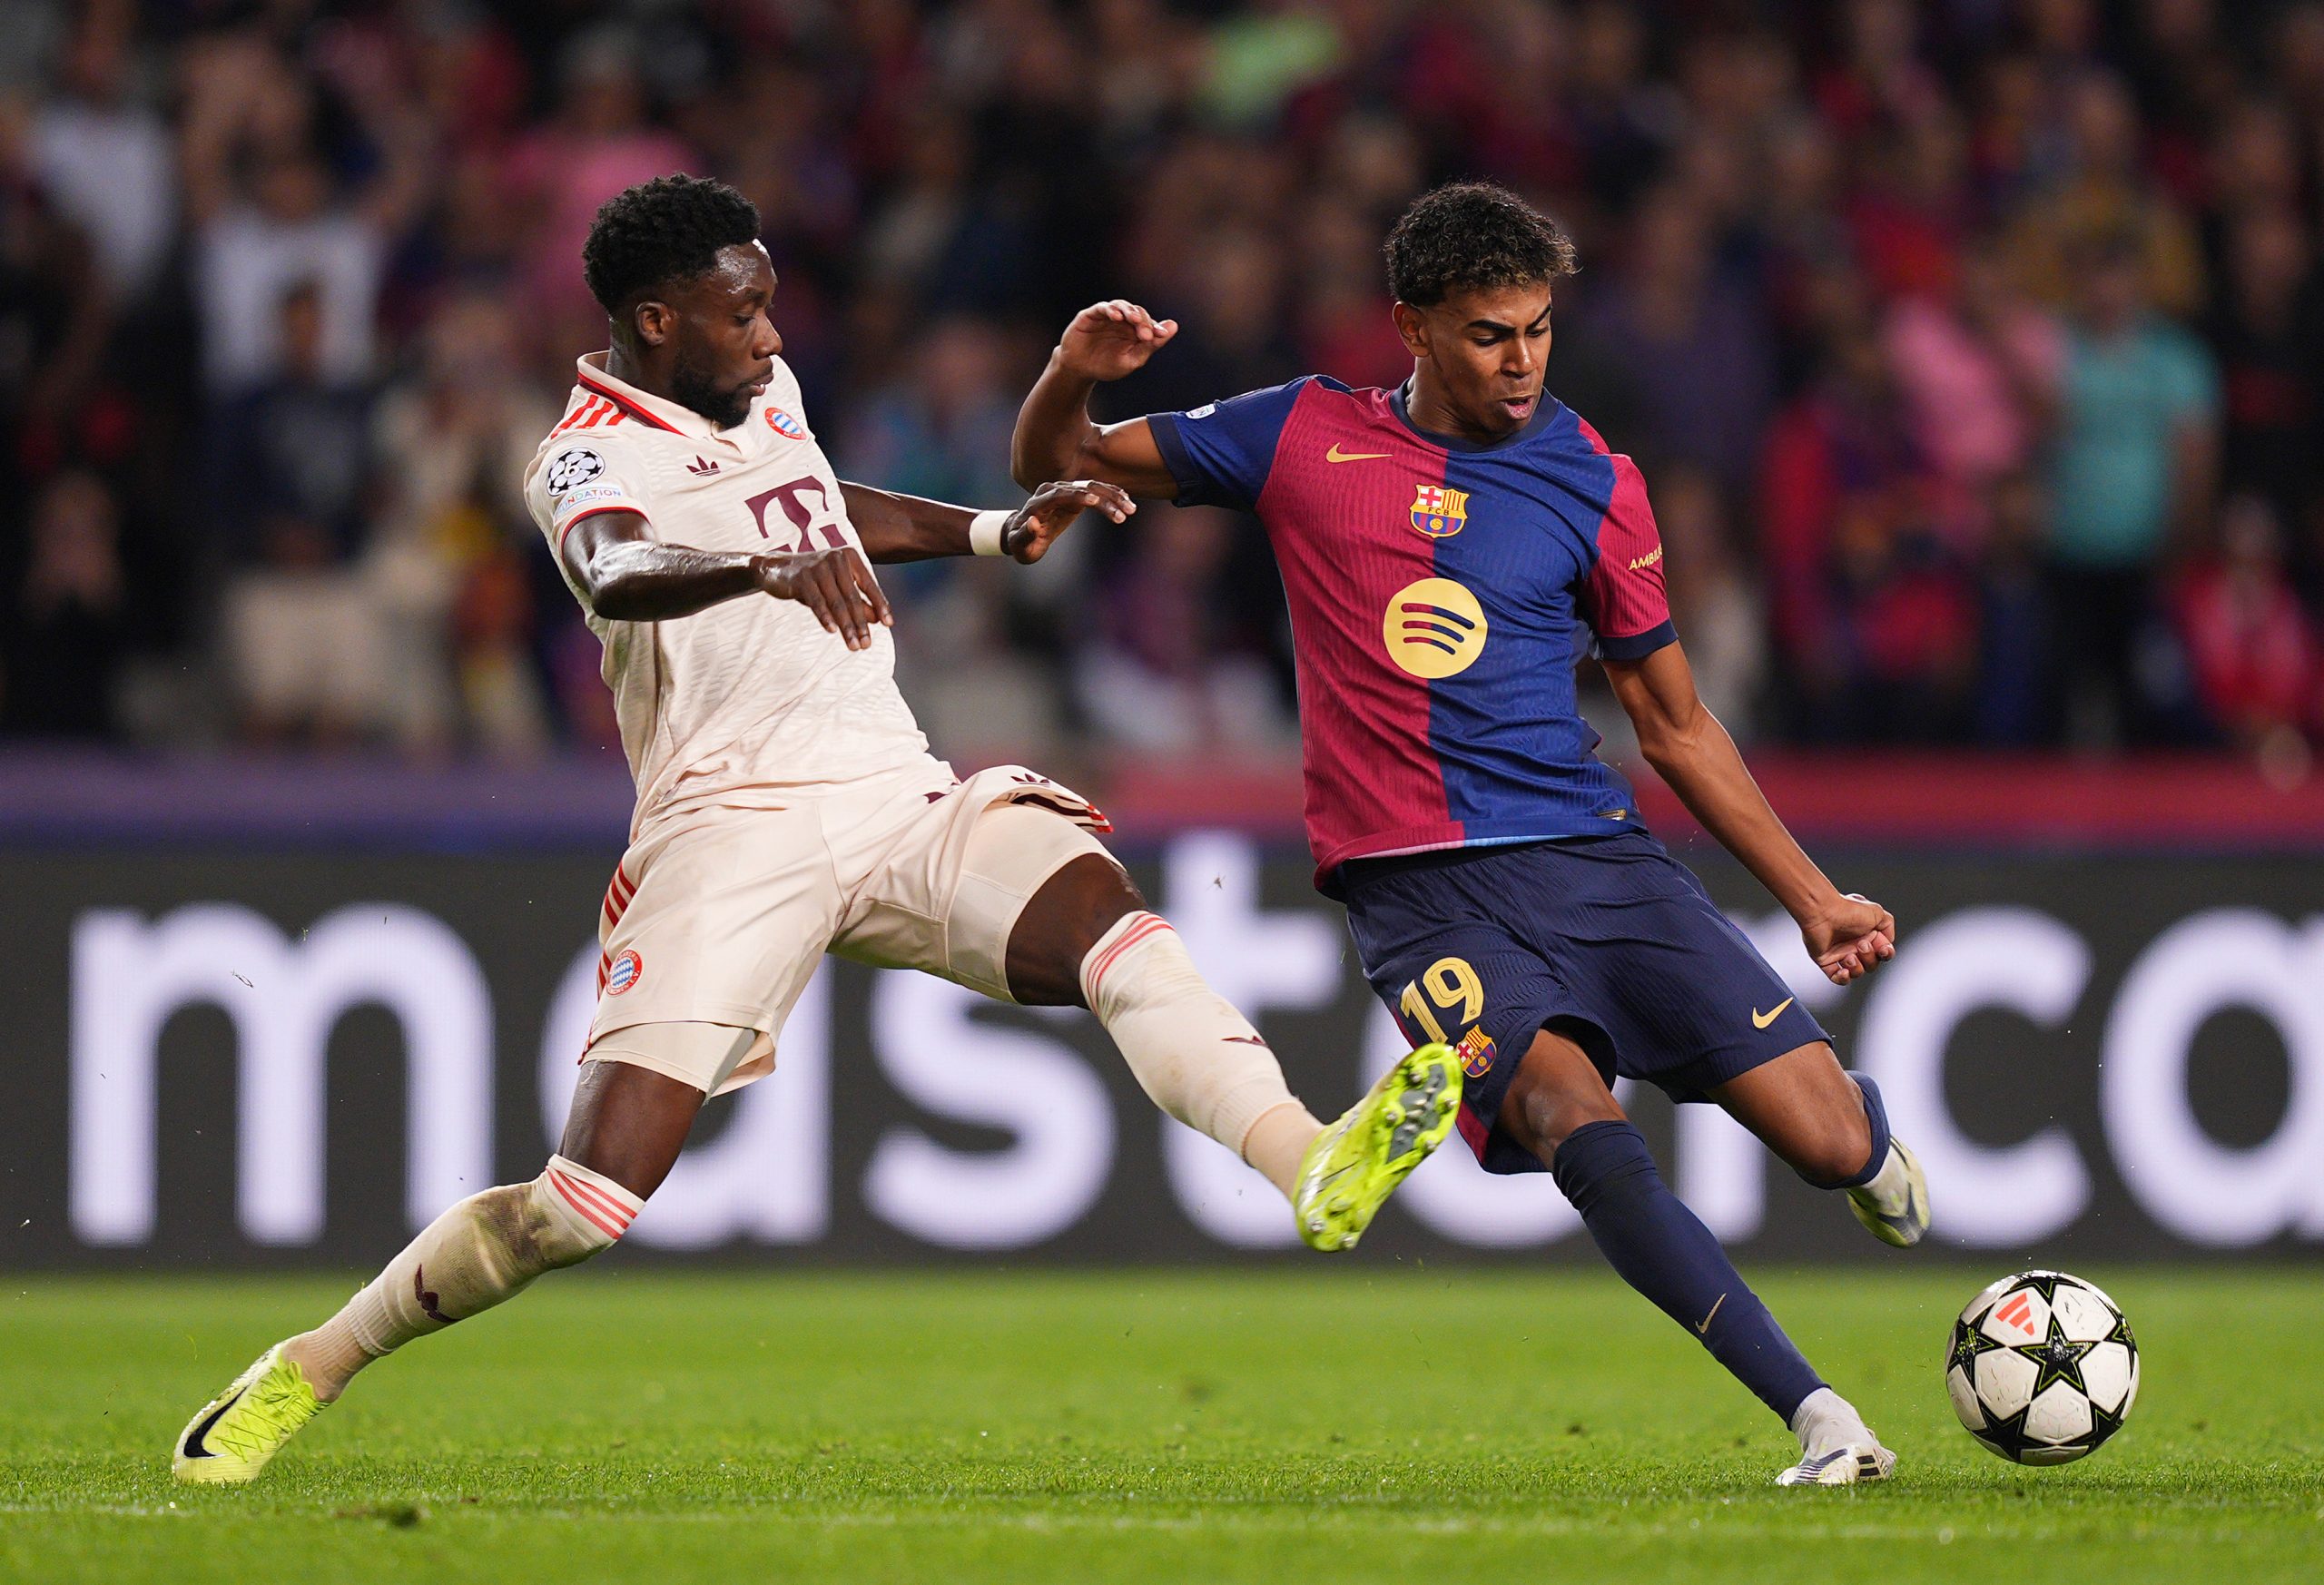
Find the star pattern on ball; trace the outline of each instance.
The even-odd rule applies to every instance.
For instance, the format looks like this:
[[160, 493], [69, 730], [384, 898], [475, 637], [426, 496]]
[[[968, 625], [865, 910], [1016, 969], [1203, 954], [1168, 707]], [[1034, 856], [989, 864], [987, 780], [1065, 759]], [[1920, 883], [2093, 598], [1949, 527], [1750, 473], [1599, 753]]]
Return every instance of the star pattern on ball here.
[[2052, 1271], [2034, 1271], [2026, 1274], [2016, 1285], [2016, 1291], [2031, 1291], [2039, 1295], [2047, 1305], [2054, 1307], [2058, 1289], [2062, 1283], [2081, 1286], [2078, 1281], [2066, 1274]]
[[[2106, 1294], [2071, 1274], [2034, 1269], [1994, 1284], [1953, 1324], [1945, 1364], [1954, 1406], [1965, 1430], [1984, 1448], [2014, 1462], [2046, 1466], [2073, 1462], [2086, 1455], [2124, 1428], [2137, 1386], [2139, 1352], [2129, 1324]], [[2043, 1333], [2024, 1341], [2000, 1342], [1985, 1335], [1982, 1326], [2004, 1305], [2014, 1332], [2032, 1320], [2037, 1298], [2049, 1304]], [[1984, 1367], [1993, 1379], [1981, 1382], [1977, 1361], [1989, 1353], [2024, 1358], [2034, 1369]], [[2101, 1314], [2108, 1321], [2102, 1335], [2089, 1340], [2070, 1335], [2069, 1329], [2092, 1330]], [[2093, 1397], [2093, 1381], [2116, 1396], [2111, 1407]], [[2086, 1431], [2075, 1425], [2086, 1413]], [[2067, 1314], [2057, 1313], [2063, 1298]]]
[[1984, 1430], [1972, 1432], [1973, 1436], [1990, 1450], [2013, 1462], [2022, 1462], [2026, 1450], [2033, 1442], [2026, 1430], [2031, 1404], [2006, 1417], [1995, 1417], [1989, 1406], [1986, 1411], [1987, 1423]]
[[2038, 1363], [2041, 1372], [2030, 1395], [2036, 1397], [2057, 1382], [2067, 1383], [2078, 1393], [2087, 1396], [2089, 1392], [2081, 1371], [2082, 1360], [2098, 1344], [2089, 1342], [2078, 1342], [2066, 1337], [2053, 1312], [2050, 1319], [2047, 1335], [2042, 1343], [2019, 1346], [2016, 1352]]
[[2121, 1413], [2110, 1413], [2093, 1399], [2089, 1401], [2089, 1408], [2093, 1422], [2093, 1431], [2088, 1440], [2089, 1445], [2093, 1449], [2121, 1429], [2126, 1416]]
[[1979, 1328], [1965, 1324], [1956, 1324], [1948, 1363], [1960, 1367], [1974, 1383], [1975, 1361], [1981, 1354], [2007, 1346], [1985, 1336]]

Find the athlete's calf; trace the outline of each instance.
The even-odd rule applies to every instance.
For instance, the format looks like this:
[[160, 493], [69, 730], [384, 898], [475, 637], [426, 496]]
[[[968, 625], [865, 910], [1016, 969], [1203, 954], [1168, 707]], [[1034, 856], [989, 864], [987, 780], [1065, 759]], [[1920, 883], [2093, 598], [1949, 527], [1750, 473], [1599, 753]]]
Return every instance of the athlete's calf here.
[[[545, 1273], [585, 1261], [615, 1244], [674, 1165], [704, 1096], [700, 1090], [636, 1063], [600, 1059], [589, 1063], [576, 1089], [560, 1149], [538, 1176], [527, 1183], [491, 1187], [454, 1206], [439, 1216], [330, 1321], [283, 1344], [282, 1356], [300, 1366], [320, 1403], [335, 1400], [356, 1372], [403, 1344], [507, 1301]], [[730, 1040], [737, 1031], [693, 1024], [645, 1026], [627, 1032], [641, 1040]]]
[[1544, 1029], [1526, 1054], [1498, 1115], [1502, 1128], [1545, 1164], [1612, 1267], [1637, 1290], [1696, 1336], [1710, 1354], [1789, 1425], [1801, 1442], [1803, 1459], [1782, 1478], [1788, 1483], [1817, 1480], [1835, 1460], [1862, 1457], [1885, 1474], [1889, 1459], [1855, 1410], [1825, 1383], [1737, 1270], [1714, 1236], [1664, 1183], [1641, 1134], [1626, 1117], [1594, 1062], [1573, 1039]]
[[334, 1400], [359, 1369], [405, 1344], [504, 1302], [548, 1271], [577, 1264], [614, 1245], [645, 1204], [610, 1178], [560, 1156], [552, 1156], [541, 1175], [528, 1183], [495, 1186], [458, 1203], [428, 1226], [332, 1319], [286, 1344], [284, 1354], [300, 1365], [321, 1403]]
[[1007, 971], [1011, 995], [1022, 1004], [1086, 1006], [1098, 1018], [1147, 1094], [1163, 1111], [1226, 1146], [1292, 1198], [1303, 1156], [1325, 1127], [1290, 1093], [1274, 1054], [1246, 1019], [1205, 981], [1172, 926], [1148, 910], [1134, 883], [1111, 858], [1092, 853], [1076, 859], [1050, 877], [1027, 904], [1008, 941]]

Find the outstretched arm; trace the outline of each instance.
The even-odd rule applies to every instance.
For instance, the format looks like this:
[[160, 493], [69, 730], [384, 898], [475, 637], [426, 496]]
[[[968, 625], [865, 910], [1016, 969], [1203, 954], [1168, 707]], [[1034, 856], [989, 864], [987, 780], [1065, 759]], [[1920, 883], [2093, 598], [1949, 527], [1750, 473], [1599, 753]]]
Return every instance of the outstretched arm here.
[[635, 511], [596, 512], [573, 523], [559, 550], [593, 611], [607, 620], [652, 622], [687, 616], [726, 601], [758, 595], [806, 605], [827, 630], [841, 636], [852, 650], [869, 647], [872, 625], [892, 625], [888, 601], [853, 546], [800, 553], [752, 554], [712, 551], [660, 543], [649, 537], [645, 518]]
[[1139, 368], [1177, 334], [1176, 320], [1157, 320], [1137, 305], [1116, 299], [1082, 310], [1068, 326], [1019, 411], [1012, 442], [1012, 474], [1027, 489], [1058, 478], [1088, 478], [1116, 485], [1134, 495], [1167, 498], [1177, 494], [1177, 486], [1144, 418], [1103, 427], [1092, 422], [1087, 410], [1089, 395], [1098, 383], [1118, 379]]
[[1847, 984], [1894, 955], [1895, 920], [1887, 911], [1862, 897], [1841, 894], [1787, 832], [1754, 781], [1726, 729], [1700, 701], [1684, 652], [1675, 641], [1638, 660], [1603, 663], [1617, 697], [1634, 724], [1643, 756], [1705, 828], [1756, 876], [1797, 921], [1811, 957], [1835, 984]]
[[[976, 554], [970, 529], [980, 514], [971, 509], [842, 480], [841, 492], [847, 512], [872, 563], [881, 565]], [[1098, 509], [1118, 524], [1137, 509], [1127, 493], [1111, 484], [1078, 479], [1043, 485], [1025, 504], [1003, 516], [997, 541], [1000, 551], [1022, 564], [1035, 563], [1084, 510]]]
[[[892, 625], [892, 612], [864, 561], [852, 546], [797, 554], [721, 552], [659, 543], [648, 535], [645, 517], [633, 510], [599, 511], [575, 521], [562, 542], [561, 554], [595, 613], [611, 621], [658, 621], [683, 617], [724, 602], [756, 594], [797, 601], [811, 609], [825, 627], [857, 650], [869, 645], [872, 624]], [[888, 563], [972, 554], [971, 526], [979, 514], [965, 508], [842, 482], [842, 496], [872, 561]], [[1112, 485], [1075, 480], [1044, 487], [1000, 523], [1000, 545], [1019, 563], [1036, 562], [1081, 512], [1094, 507], [1118, 523], [1137, 508], [1127, 495]]]

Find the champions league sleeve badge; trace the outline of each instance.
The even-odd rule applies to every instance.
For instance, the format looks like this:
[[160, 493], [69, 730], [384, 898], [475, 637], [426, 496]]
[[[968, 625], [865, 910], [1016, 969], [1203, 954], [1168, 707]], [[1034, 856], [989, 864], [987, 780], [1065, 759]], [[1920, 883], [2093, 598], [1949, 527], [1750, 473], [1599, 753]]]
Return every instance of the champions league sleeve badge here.
[[547, 470], [545, 481], [548, 491], [553, 497], [561, 497], [579, 487], [592, 482], [604, 474], [606, 467], [600, 454], [587, 447], [576, 447], [565, 451], [551, 461]]

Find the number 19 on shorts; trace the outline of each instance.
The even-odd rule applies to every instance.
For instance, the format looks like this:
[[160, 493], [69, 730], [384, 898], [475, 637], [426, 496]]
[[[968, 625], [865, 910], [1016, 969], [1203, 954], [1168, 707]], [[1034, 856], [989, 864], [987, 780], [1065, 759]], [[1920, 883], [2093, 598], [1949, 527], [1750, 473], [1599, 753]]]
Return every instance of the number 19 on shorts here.
[[1481, 980], [1465, 959], [1449, 957], [1435, 961], [1423, 974], [1404, 988], [1399, 1007], [1412, 1023], [1423, 1031], [1431, 1041], [1448, 1041], [1446, 1028], [1429, 1005], [1448, 1014], [1459, 1009], [1452, 1023], [1456, 1029], [1473, 1024], [1482, 1014], [1485, 996]]
[[[1430, 1041], [1454, 1043], [1465, 1073], [1471, 1078], [1482, 1078], [1492, 1066], [1496, 1053], [1493, 1039], [1482, 1029], [1473, 1027], [1484, 1011], [1485, 997], [1482, 980], [1469, 962], [1456, 956], [1440, 959], [1403, 989], [1398, 1005], [1410, 1029], [1419, 1029]], [[1467, 1031], [1457, 1038], [1447, 1033], [1448, 1027]]]

